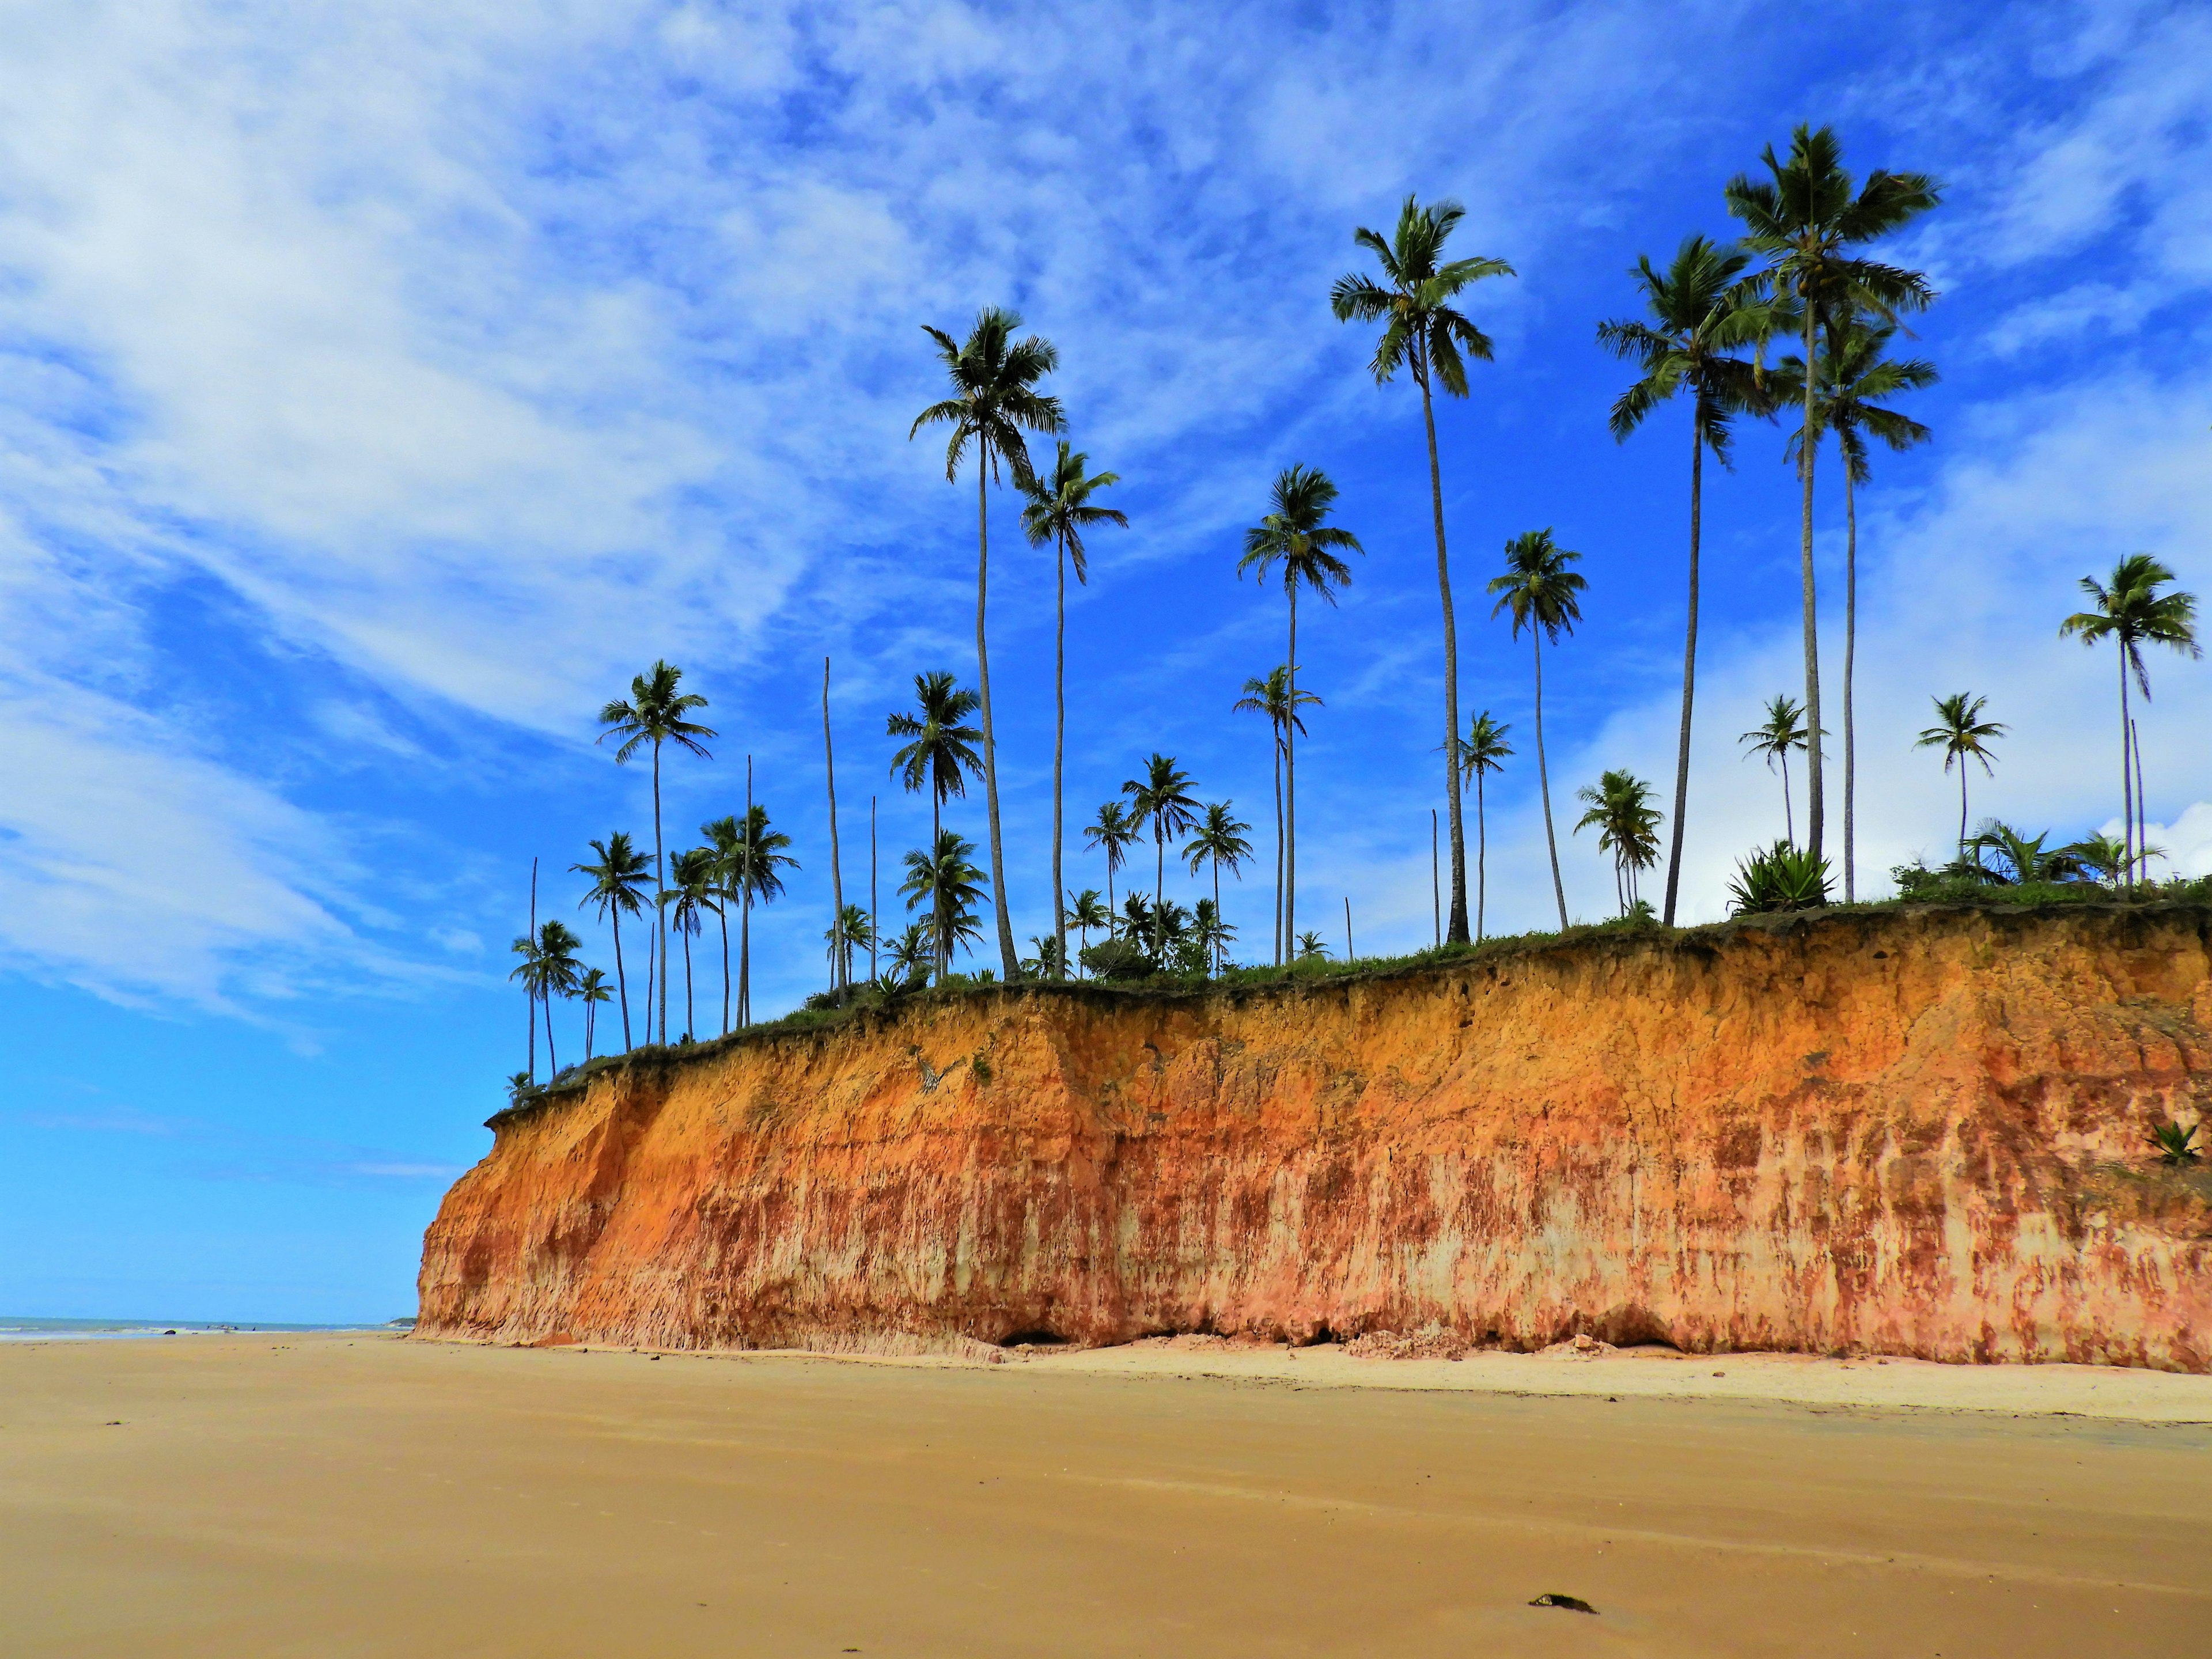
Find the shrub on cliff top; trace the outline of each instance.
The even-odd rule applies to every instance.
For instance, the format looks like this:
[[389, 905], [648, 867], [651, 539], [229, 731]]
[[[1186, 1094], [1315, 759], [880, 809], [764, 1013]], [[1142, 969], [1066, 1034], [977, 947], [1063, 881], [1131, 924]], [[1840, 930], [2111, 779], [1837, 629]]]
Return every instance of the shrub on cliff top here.
[[1729, 885], [1733, 915], [1788, 912], [1819, 907], [1827, 902], [1832, 883], [1827, 862], [1784, 840], [1741, 862]]

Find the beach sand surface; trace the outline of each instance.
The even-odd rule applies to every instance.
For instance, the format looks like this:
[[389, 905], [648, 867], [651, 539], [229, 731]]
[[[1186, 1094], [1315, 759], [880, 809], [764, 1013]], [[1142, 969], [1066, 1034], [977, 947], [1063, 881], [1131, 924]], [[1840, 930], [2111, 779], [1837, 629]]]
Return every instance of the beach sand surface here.
[[[1736, 1355], [1473, 1356], [1464, 1361], [1394, 1361], [1184, 1342], [973, 1364], [485, 1348], [362, 1334], [10, 1345], [0, 1355], [0, 1645], [11, 1656], [661, 1656], [2189, 1655], [2212, 1653], [2212, 1380], [2066, 1368], [1885, 1366]], [[1595, 1614], [1527, 1605], [1546, 1592], [1583, 1598]]]

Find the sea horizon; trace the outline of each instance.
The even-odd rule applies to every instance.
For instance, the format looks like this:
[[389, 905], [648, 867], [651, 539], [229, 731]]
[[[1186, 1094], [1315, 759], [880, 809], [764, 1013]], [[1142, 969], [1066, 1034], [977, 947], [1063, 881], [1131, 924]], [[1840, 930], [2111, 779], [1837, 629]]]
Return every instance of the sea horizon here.
[[399, 1327], [399, 1320], [347, 1322], [332, 1323], [258, 1321], [218, 1321], [14, 1316], [0, 1315], [0, 1342], [70, 1340], [103, 1340], [208, 1334], [248, 1333], [311, 1333], [384, 1330]]

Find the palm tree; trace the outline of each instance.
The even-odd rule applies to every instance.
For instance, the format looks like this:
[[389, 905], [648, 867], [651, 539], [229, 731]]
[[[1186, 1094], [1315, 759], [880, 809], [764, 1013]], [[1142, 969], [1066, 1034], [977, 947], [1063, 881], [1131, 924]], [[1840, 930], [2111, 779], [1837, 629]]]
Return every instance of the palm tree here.
[[1237, 929], [1222, 919], [1218, 901], [1202, 898], [1194, 905], [1191, 923], [1191, 939], [1202, 951], [1212, 972], [1225, 972], [1227, 946], [1235, 940]]
[[870, 948], [874, 943], [874, 933], [866, 907], [854, 903], [845, 905], [830, 928], [824, 930], [823, 939], [830, 957], [833, 987], [850, 985], [852, 957], [856, 950]]
[[914, 921], [889, 941], [887, 954], [888, 967], [902, 985], [911, 983], [917, 976], [926, 981], [933, 971], [938, 950], [929, 927], [923, 921]]
[[2085, 575], [2078, 585], [2092, 599], [2094, 609], [2069, 615], [2060, 625], [2061, 635], [2078, 637], [2088, 647], [2110, 638], [2118, 646], [2123, 746], [2124, 814], [2127, 882], [2131, 888], [2136, 866], [2148, 859], [2142, 847], [2148, 813], [2134, 780], [2140, 773], [2140, 753], [2130, 711], [2128, 688], [2130, 671], [2147, 702], [2151, 694], [2142, 646], [2160, 644], [2197, 658], [2203, 655], [2195, 634], [2196, 597], [2185, 592], [2160, 593], [2159, 589], [2175, 580], [2172, 571], [2151, 555], [2138, 553], [2122, 558], [2115, 566], [2108, 586]]
[[659, 1041], [666, 1042], [667, 970], [667, 866], [664, 855], [659, 760], [664, 743], [673, 742], [687, 752], [705, 759], [709, 754], [699, 739], [718, 736], [714, 731], [685, 718], [693, 711], [708, 706], [703, 696], [679, 692], [682, 671], [664, 660], [656, 660], [647, 673], [633, 677], [630, 701], [611, 700], [602, 708], [598, 719], [604, 728], [598, 741], [617, 736], [623, 739], [615, 755], [617, 763], [626, 763], [642, 744], [650, 744], [653, 763], [657, 933], [656, 958], [659, 973]]
[[2166, 849], [2160, 848], [2135, 848], [2128, 840], [2098, 831], [2057, 850], [2071, 858], [2081, 872], [2117, 888], [2128, 879], [2133, 868], [2146, 867], [2150, 858], [2165, 856]]
[[906, 896], [908, 910], [928, 905], [928, 924], [941, 979], [948, 969], [955, 947], [962, 944], [978, 945], [983, 941], [975, 908], [986, 891], [982, 872], [972, 863], [973, 844], [952, 830], [940, 830], [936, 836], [933, 851], [915, 848], [905, 854], [902, 862], [908, 875], [898, 890]]
[[1778, 694], [1766, 705], [1765, 717], [1760, 725], [1740, 735], [1739, 744], [1748, 746], [1748, 757], [1763, 757], [1771, 771], [1779, 765], [1784, 796], [1786, 831], [1790, 845], [1795, 845], [1793, 806], [1787, 767], [1790, 751], [1806, 750], [1808, 741], [1802, 706], [1788, 696]]
[[1012, 311], [996, 307], [981, 309], [964, 343], [925, 325], [951, 382], [953, 396], [926, 407], [912, 423], [910, 439], [926, 427], [945, 425], [952, 428], [945, 457], [947, 482], [953, 481], [972, 444], [975, 452], [978, 494], [978, 564], [976, 633], [992, 891], [1004, 974], [1009, 981], [1018, 978], [1018, 965], [1006, 893], [986, 629], [988, 589], [988, 485], [1004, 465], [1018, 488], [1032, 483], [1033, 474], [1022, 431], [1056, 434], [1066, 425], [1059, 399], [1036, 390], [1038, 381], [1058, 367], [1057, 349], [1038, 336], [1014, 340], [1023, 319]]
[[[1351, 571], [1336, 550], [1364, 551], [1352, 532], [1326, 524], [1339, 491], [1324, 473], [1294, 464], [1278, 476], [1272, 490], [1273, 510], [1246, 532], [1239, 575], [1251, 568], [1263, 582], [1275, 562], [1281, 562], [1289, 616], [1286, 707], [1292, 711], [1300, 706], [1297, 679], [1297, 597], [1301, 584], [1310, 586], [1334, 606], [1335, 589], [1350, 582]], [[1285, 763], [1285, 852], [1283, 888], [1283, 933], [1287, 938], [1294, 927], [1296, 881], [1295, 732], [1303, 727], [1295, 720], [1281, 728]], [[1455, 712], [1455, 690], [1447, 690]]]
[[[1900, 313], [1925, 309], [1936, 295], [1923, 275], [1868, 258], [1854, 250], [1893, 233], [1941, 201], [1940, 187], [1926, 174], [1875, 170], [1858, 189], [1841, 164], [1841, 147], [1832, 129], [1799, 125], [1794, 131], [1786, 162], [1768, 145], [1761, 157], [1771, 178], [1759, 181], [1741, 173], [1725, 188], [1729, 210], [1747, 225], [1746, 246], [1771, 260], [1766, 276], [1793, 306], [1802, 324], [1804, 361], [1812, 362], [1819, 333], [1838, 319], [1863, 314], [1893, 323]], [[1807, 717], [1810, 729], [1821, 730], [1813, 538], [1814, 490], [1818, 428], [1813, 377], [1802, 387], [1801, 578]], [[1808, 855], [1818, 863], [1823, 845], [1824, 800], [1820, 750], [1816, 744], [1808, 750]]]
[[1961, 810], [1959, 843], [1960, 858], [1966, 854], [1967, 791], [1967, 759], [1973, 759], [1984, 765], [1985, 775], [1994, 776], [1990, 744], [2007, 732], [2004, 725], [1981, 720], [1988, 698], [1964, 692], [1932, 699], [1938, 723], [1921, 732], [1914, 746], [1942, 749], [1947, 775], [1958, 761], [1961, 795]]
[[544, 964], [534, 933], [515, 937], [509, 948], [521, 959], [509, 975], [510, 981], [520, 982], [525, 989], [528, 1010], [528, 1070], [523, 1074], [527, 1083], [535, 1084], [535, 1042], [538, 1029], [538, 1003], [543, 981]]
[[1114, 876], [1126, 859], [1127, 850], [1139, 838], [1140, 828], [1118, 799], [1102, 804], [1093, 823], [1083, 831], [1087, 847], [1103, 852], [1107, 870], [1109, 912], [1114, 908]]
[[1088, 932], [1094, 928], [1111, 928], [1111, 912], [1096, 889], [1085, 889], [1070, 896], [1067, 912], [1068, 924], [1079, 931], [1079, 945], [1076, 962], [1080, 973], [1083, 951], [1088, 951]]
[[535, 936], [524, 935], [513, 941], [512, 950], [524, 959], [509, 976], [522, 982], [532, 1006], [531, 1077], [534, 1081], [534, 1045], [538, 1004], [543, 1000], [549, 1057], [549, 1075], [558, 1075], [550, 1002], [554, 995], [572, 995], [577, 984], [580, 966], [573, 955], [583, 942], [563, 923], [556, 919], [541, 924]]
[[1319, 933], [1312, 930], [1296, 935], [1296, 956], [1299, 960], [1328, 959], [1329, 953]]
[[736, 816], [727, 815], [701, 824], [700, 830], [715, 855], [714, 880], [717, 900], [716, 913], [720, 927], [724, 988], [721, 1035], [727, 1036], [731, 1028], [733, 977], [731, 972], [727, 912], [732, 903], [742, 907], [743, 898], [735, 881], [735, 866], [743, 836]]
[[717, 896], [720, 883], [720, 860], [714, 847], [697, 847], [678, 853], [672, 863], [674, 884], [663, 896], [663, 903], [670, 908], [675, 931], [683, 941], [686, 984], [684, 1035], [687, 1041], [696, 1038], [693, 988], [693, 969], [690, 941], [702, 931], [702, 915], [719, 909]]
[[1574, 827], [1576, 834], [1584, 828], [1598, 829], [1600, 848], [1613, 856], [1618, 902], [1624, 917], [1638, 902], [1637, 873], [1656, 863], [1659, 848], [1656, 831], [1662, 815], [1650, 805], [1651, 786], [1625, 769], [1603, 772], [1598, 784], [1580, 788], [1577, 795], [1589, 808]]
[[1541, 713], [1541, 642], [1547, 635], [1556, 646], [1560, 632], [1572, 633], [1573, 624], [1581, 619], [1577, 595], [1588, 587], [1585, 579], [1567, 568], [1582, 558], [1580, 553], [1557, 547], [1548, 529], [1522, 532], [1505, 544], [1506, 570], [1489, 582], [1487, 591], [1498, 596], [1492, 616], [1510, 609], [1516, 639], [1525, 625], [1530, 629], [1534, 653], [1535, 686], [1534, 718], [1541, 800], [1561, 930], [1568, 926], [1549, 796]]
[[[1818, 381], [1814, 401], [1815, 435], [1834, 431], [1844, 466], [1847, 537], [1845, 629], [1843, 696], [1844, 882], [1846, 902], [1855, 900], [1856, 783], [1854, 699], [1856, 638], [1856, 488], [1869, 480], [1868, 434], [1881, 439], [1893, 451], [1903, 451], [1929, 438], [1929, 428], [1883, 405], [1883, 399], [1934, 384], [1940, 378], [1933, 365], [1921, 359], [1890, 360], [1883, 355], [1897, 331], [1893, 325], [1875, 325], [1856, 314], [1831, 319], [1817, 368]], [[1791, 356], [1778, 362], [1771, 383], [1778, 397], [1802, 399], [1804, 360]], [[1802, 433], [1792, 435], [1784, 459], [1800, 459]]]
[[1139, 890], [1133, 890], [1123, 900], [1121, 933], [1123, 939], [1129, 941], [1154, 940], [1159, 932], [1156, 925], [1159, 920], [1158, 908]]
[[[1131, 799], [1131, 823], [1139, 827], [1149, 823], [1156, 842], [1156, 917], [1164, 893], [1164, 848], [1168, 841], [1188, 834], [1199, 822], [1197, 798], [1191, 793], [1192, 779], [1177, 767], [1174, 758], [1155, 751], [1147, 759], [1143, 777], [1125, 781], [1121, 790]], [[1155, 938], [1156, 954], [1164, 945], [1164, 939]]]
[[769, 904], [785, 892], [781, 870], [798, 867], [798, 861], [785, 852], [793, 844], [790, 836], [771, 829], [765, 805], [750, 805], [733, 848], [720, 855], [720, 878], [726, 902], [732, 896], [739, 903], [741, 914], [738, 1020], [740, 1026], [750, 1024], [750, 914], [756, 904]]
[[1355, 242], [1376, 256], [1383, 282], [1357, 272], [1339, 278], [1331, 289], [1332, 311], [1339, 320], [1384, 323], [1370, 366], [1377, 383], [1387, 383], [1401, 366], [1408, 369], [1420, 392], [1425, 430], [1443, 631], [1447, 773], [1452, 892], [1449, 940], [1462, 944], [1468, 939], [1462, 820], [1449, 749], [1458, 734], [1458, 684], [1455, 613], [1450, 592], [1438, 456], [1433, 415], [1432, 380], [1454, 398], [1468, 396], [1464, 359], [1492, 360], [1492, 343], [1451, 304], [1470, 284], [1483, 278], [1516, 274], [1504, 260], [1484, 258], [1444, 261], [1443, 246], [1465, 214], [1459, 204], [1447, 200], [1423, 208], [1408, 194], [1390, 240], [1364, 226], [1355, 232]]
[[1050, 480], [1030, 479], [1021, 488], [1028, 501], [1021, 516], [1025, 534], [1033, 546], [1056, 544], [1055, 719], [1053, 799], [1052, 876], [1054, 897], [1055, 979], [1065, 977], [1066, 918], [1062, 901], [1061, 871], [1065, 708], [1065, 580], [1071, 562], [1079, 581], [1087, 583], [1087, 557], [1081, 534], [1085, 528], [1109, 523], [1127, 527], [1127, 516], [1118, 510], [1090, 505], [1091, 495], [1121, 481], [1111, 471], [1085, 477], [1087, 453], [1075, 452], [1065, 439], [1060, 441]]
[[1504, 761], [1515, 752], [1504, 740], [1510, 724], [1497, 722], [1486, 708], [1475, 717], [1468, 734], [1458, 745], [1457, 763], [1458, 788], [1463, 790], [1471, 777], [1478, 793], [1478, 830], [1477, 894], [1475, 940], [1484, 938], [1486, 897], [1486, 828], [1484, 794], [1484, 775], [1489, 771], [1502, 771]]
[[573, 864], [571, 872], [586, 874], [593, 883], [578, 908], [595, 904], [601, 920], [611, 920], [616, 955], [625, 1051], [632, 1046], [623, 951], [619, 928], [621, 917], [626, 914], [635, 917], [642, 912], [642, 892], [651, 869], [647, 860], [633, 845], [626, 832], [616, 831], [605, 841], [592, 840], [587, 843], [599, 857], [597, 864]]
[[1741, 280], [1751, 255], [1695, 234], [1685, 238], [1663, 275], [1643, 255], [1632, 272], [1643, 291], [1652, 321], [1616, 320], [1598, 324], [1597, 339], [1620, 357], [1635, 360], [1644, 372], [1613, 405], [1608, 426], [1621, 442], [1662, 404], [1684, 391], [1690, 394], [1692, 441], [1690, 496], [1688, 579], [1682, 705], [1679, 730], [1674, 817], [1662, 921], [1672, 927], [1676, 909], [1686, 805], [1698, 622], [1703, 456], [1708, 449], [1724, 467], [1729, 465], [1733, 417], [1742, 412], [1765, 413], [1770, 406], [1753, 363], [1735, 354], [1759, 345], [1773, 325], [1773, 311], [1758, 282]]
[[1251, 826], [1233, 817], [1231, 809], [1232, 801], [1207, 804], [1193, 836], [1182, 851], [1190, 873], [1196, 876], [1201, 864], [1211, 863], [1213, 889], [1212, 908], [1218, 923], [1219, 911], [1219, 872], [1224, 863], [1233, 874], [1240, 872], [1242, 863], [1251, 856], [1251, 847], [1244, 834]]
[[1272, 734], [1276, 838], [1273, 915], [1273, 963], [1279, 967], [1285, 959], [1283, 912], [1285, 848], [1284, 823], [1283, 770], [1289, 728], [1293, 726], [1301, 735], [1306, 731], [1302, 718], [1295, 710], [1304, 706], [1322, 706], [1322, 700], [1311, 691], [1299, 690], [1293, 703], [1289, 666], [1282, 664], [1264, 677], [1249, 677], [1243, 685], [1244, 695], [1231, 707], [1234, 712], [1260, 712], [1268, 716]]
[[607, 988], [603, 969], [594, 967], [585, 970], [578, 980], [574, 997], [584, 1004], [585, 1022], [586, 1061], [587, 1065], [592, 1058], [595, 1028], [595, 1007], [611, 1000], [611, 994]]

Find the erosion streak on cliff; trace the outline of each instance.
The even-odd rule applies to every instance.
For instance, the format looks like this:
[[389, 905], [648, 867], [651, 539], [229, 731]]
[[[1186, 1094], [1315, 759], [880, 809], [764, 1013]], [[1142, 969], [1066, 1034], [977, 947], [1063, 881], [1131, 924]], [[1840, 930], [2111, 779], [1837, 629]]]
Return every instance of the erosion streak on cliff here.
[[2042, 912], [1894, 911], [1726, 927], [1674, 938], [1596, 938], [1365, 980], [1262, 991], [1154, 996], [1048, 986], [931, 999], [826, 1030], [752, 1036], [678, 1061], [639, 1060], [574, 1094], [495, 1119], [495, 1146], [448, 1194], [425, 1240], [422, 1334], [683, 1346], [819, 1346], [1042, 1334], [1091, 1344], [1182, 1329], [1313, 1337], [1439, 1327], [1463, 1339], [1534, 1347], [1577, 1332], [1705, 1349], [1862, 1350], [1949, 1360], [2057, 1359], [2212, 1370], [2212, 1181], [2153, 1164], [2143, 1142], [2154, 1121], [2197, 1121], [2212, 1092], [2212, 911], [2057, 908]]

